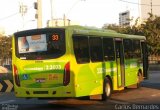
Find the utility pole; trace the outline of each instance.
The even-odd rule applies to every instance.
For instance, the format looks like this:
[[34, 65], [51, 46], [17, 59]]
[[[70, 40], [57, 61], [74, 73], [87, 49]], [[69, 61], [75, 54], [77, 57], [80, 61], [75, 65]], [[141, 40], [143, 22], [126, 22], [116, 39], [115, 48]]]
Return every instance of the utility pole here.
[[36, 14], [37, 22], [37, 28], [42, 28], [42, 0], [37, 0], [37, 16]]
[[51, 24], [53, 27], [53, 18], [54, 20], [53, 13], [53, 0], [50, 0], [51, 6]]
[[66, 25], [66, 18], [65, 13], [63, 17], [64, 25], [65, 27]]
[[150, 5], [151, 3], [151, 14], [153, 14], [152, 9], [152, 0], [151, 1]]
[[19, 2], [20, 7], [19, 8], [19, 13], [21, 14], [23, 22], [22, 25], [23, 23], [23, 29], [24, 27], [24, 20], [25, 22], [24, 17], [27, 12], [27, 6], [22, 3], [24, 2]]

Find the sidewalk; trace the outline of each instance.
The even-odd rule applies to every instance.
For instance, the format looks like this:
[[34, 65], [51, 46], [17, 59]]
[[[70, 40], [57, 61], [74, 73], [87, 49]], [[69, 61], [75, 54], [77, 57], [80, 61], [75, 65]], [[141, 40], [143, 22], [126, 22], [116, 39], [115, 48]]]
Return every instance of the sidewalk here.
[[149, 71], [160, 71], [160, 64], [150, 64], [149, 67]]

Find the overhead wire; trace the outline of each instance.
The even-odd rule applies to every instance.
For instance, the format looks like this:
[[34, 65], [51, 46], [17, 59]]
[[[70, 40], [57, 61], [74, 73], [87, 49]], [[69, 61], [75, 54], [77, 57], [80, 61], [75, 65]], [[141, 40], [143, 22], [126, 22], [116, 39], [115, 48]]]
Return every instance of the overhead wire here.
[[1, 18], [0, 17], [0, 21], [2, 21], [12, 17], [18, 14], [19, 14], [19, 12], [15, 12], [17, 13], [14, 13], [5, 17]]
[[[16, 12], [12, 14], [2, 18], [0, 18], [0, 21], [2, 21], [10, 18], [21, 13], [18, 12]], [[32, 6], [27, 9], [29, 10], [34, 7]]]
[[[119, 0], [119, 1], [128, 3], [138, 5], [151, 6], [150, 4], [142, 4], [134, 2], [130, 2], [125, 0]], [[152, 6], [160, 6], [160, 5], [153, 5], [152, 3]]]

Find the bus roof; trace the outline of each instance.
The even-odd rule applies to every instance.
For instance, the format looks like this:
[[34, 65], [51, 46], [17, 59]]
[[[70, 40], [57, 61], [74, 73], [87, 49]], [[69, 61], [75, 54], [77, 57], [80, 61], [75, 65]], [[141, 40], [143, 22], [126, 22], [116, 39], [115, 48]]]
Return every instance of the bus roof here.
[[74, 26], [69, 26], [61, 27], [59, 28], [64, 28], [68, 29], [73, 30], [73, 34], [86, 35], [90, 35], [97, 36], [95, 35], [100, 36], [105, 36], [103, 37], [107, 36], [105, 37], [109, 36], [107, 37], [113, 37], [118, 38], [116, 37], [121, 38], [126, 38], [139, 39], [146, 40], [145, 36], [135, 35], [124, 34], [118, 33], [117, 32], [113, 30], [108, 30], [110, 29], [106, 30], [102, 29], [93, 27], [81, 26], [76, 25]]
[[123, 34], [115, 32], [117, 31], [111, 30], [106, 30], [98, 28], [85, 26], [73, 25], [72, 26], [68, 26], [52, 27], [37, 29], [35, 29], [23, 31], [18, 32], [14, 33], [15, 35], [18, 34], [20, 35], [21, 34], [27, 33], [25, 32], [28, 31], [32, 32], [36, 30], [42, 30], [44, 31], [49, 29], [50, 30], [54, 29], [52, 28], [59, 29], [64, 29], [69, 30], [73, 32], [73, 34], [80, 35], [86, 35], [99, 36], [108, 37], [123, 38], [128, 38], [137, 39], [146, 40], [145, 36], [135, 35]]

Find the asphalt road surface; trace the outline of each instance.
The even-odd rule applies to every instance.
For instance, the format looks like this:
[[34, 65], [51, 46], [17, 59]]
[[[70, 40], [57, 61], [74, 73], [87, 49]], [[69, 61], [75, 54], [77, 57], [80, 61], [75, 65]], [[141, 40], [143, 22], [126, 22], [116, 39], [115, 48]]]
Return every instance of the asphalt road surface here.
[[[125, 110], [137, 109], [138, 106], [139, 108], [139, 104], [143, 106], [141, 106], [141, 110], [146, 110], [150, 109], [150, 110], [154, 109], [155, 110], [159, 110], [160, 108], [160, 72], [155, 71], [151, 71], [149, 75], [149, 80], [147, 80], [143, 81], [140, 88], [138, 89], [125, 89], [124, 91], [118, 92], [113, 93], [110, 100], [104, 101], [89, 100], [83, 99], [75, 99], [55, 100], [39, 100], [35, 98], [33, 99], [29, 99], [17, 98], [15, 97], [13, 92], [11, 93], [0, 93], [0, 110], [122, 110], [126, 109]], [[148, 107], [147, 109], [142, 107]], [[150, 104], [148, 105], [143, 105], [145, 104]]]

